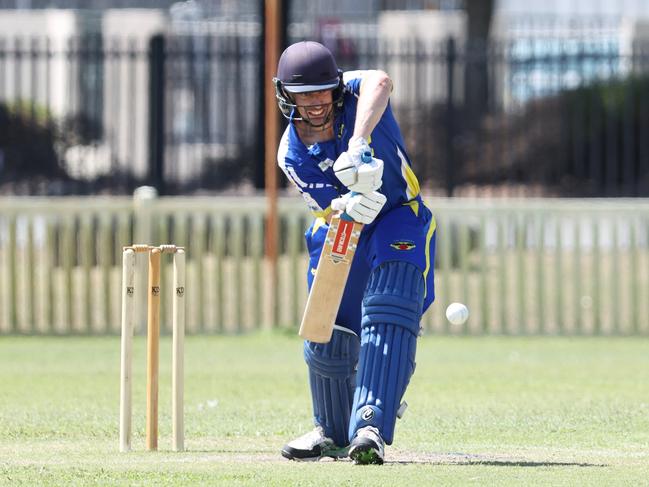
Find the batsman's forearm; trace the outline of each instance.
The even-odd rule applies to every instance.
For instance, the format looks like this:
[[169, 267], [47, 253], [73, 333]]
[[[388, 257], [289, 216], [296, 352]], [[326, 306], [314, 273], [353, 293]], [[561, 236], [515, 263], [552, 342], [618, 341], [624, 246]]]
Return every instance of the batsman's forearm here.
[[353, 137], [363, 137], [367, 140], [378, 123], [387, 106], [392, 88], [392, 82], [388, 75], [382, 71], [373, 71], [367, 77], [363, 79], [358, 101]]

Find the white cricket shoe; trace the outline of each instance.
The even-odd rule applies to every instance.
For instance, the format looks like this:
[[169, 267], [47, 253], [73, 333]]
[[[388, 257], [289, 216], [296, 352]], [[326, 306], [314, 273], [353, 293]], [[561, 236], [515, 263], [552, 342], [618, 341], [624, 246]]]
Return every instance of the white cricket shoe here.
[[384, 442], [377, 428], [371, 426], [367, 426], [358, 430], [350, 445], [349, 456], [357, 465], [377, 464], [379, 465], [383, 464], [384, 458]]
[[282, 449], [281, 455], [290, 460], [303, 461], [316, 461], [323, 457], [330, 457], [335, 459], [347, 457], [347, 447], [338, 447], [331, 438], [325, 436], [323, 428], [318, 425], [314, 430], [301, 436], [285, 445]]

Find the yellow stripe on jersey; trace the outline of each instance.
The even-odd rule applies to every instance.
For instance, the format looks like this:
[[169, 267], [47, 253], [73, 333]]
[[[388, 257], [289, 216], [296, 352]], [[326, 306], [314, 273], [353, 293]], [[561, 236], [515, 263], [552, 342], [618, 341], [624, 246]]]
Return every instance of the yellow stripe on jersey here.
[[430, 261], [430, 242], [436, 230], [436, 221], [433, 215], [432, 217], [426, 237], [425, 251], [425, 255], [426, 265], [424, 272], [425, 296], [427, 295], [427, 287], [426, 283], [427, 275], [430, 269], [431, 262]]
[[409, 206], [412, 210], [414, 212], [415, 216], [418, 216], [419, 208], [419, 203], [417, 200], [413, 200], [403, 204], [403, 206]]
[[[325, 225], [326, 225], [326, 218], [324, 217], [317, 217], [314, 222], [313, 226], [312, 227], [311, 235], [314, 235], [317, 231], [320, 228]], [[329, 210], [331, 210], [330, 207]]]
[[317, 211], [311, 210], [312, 215], [317, 219], [321, 218], [326, 219], [331, 212], [332, 212], [332, 208], [330, 206], [325, 209], [320, 211]]
[[[367, 137], [367, 142], [369, 146], [371, 143], [372, 141], [371, 134]], [[372, 157], [374, 157], [374, 149], [370, 146], [370, 149]]]
[[397, 146], [397, 152], [399, 157], [401, 161], [401, 172], [402, 176], [406, 182], [406, 195], [409, 201], [413, 199], [420, 193], [420, 187], [417, 178], [412, 170], [405, 157]]

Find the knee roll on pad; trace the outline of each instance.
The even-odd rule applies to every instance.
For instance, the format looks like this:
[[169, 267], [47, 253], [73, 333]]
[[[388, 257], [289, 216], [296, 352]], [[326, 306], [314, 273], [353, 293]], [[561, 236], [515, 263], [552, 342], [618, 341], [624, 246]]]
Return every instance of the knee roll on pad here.
[[361, 329], [361, 347], [358, 373], [348, 437], [352, 439], [359, 428], [370, 426], [378, 428], [387, 445], [392, 443], [395, 423], [399, 406], [415, 367], [416, 342], [419, 332], [425, 292], [424, 278], [422, 273], [415, 265], [405, 262], [386, 262], [374, 270], [370, 276], [363, 302], [363, 315]]
[[304, 357], [309, 369], [309, 378], [315, 423], [323, 428], [326, 436], [331, 437], [339, 447], [348, 445], [348, 430], [356, 378], [356, 369], [358, 361], [360, 345], [358, 336], [351, 331], [340, 327], [335, 327], [331, 340], [325, 344], [304, 341]]

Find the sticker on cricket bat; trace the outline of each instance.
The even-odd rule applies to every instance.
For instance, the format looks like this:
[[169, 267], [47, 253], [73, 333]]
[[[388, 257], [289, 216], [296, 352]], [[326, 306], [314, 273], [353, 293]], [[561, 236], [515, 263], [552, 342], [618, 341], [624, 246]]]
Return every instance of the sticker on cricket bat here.
[[334, 323], [340, 304], [360, 235], [363, 225], [358, 223], [335, 216], [331, 221], [307, 302], [299, 333], [301, 337], [314, 342], [327, 343], [331, 338]]
[[332, 261], [335, 264], [342, 262], [347, 262], [349, 259], [349, 250], [355, 251], [355, 245], [350, 250], [350, 242], [354, 227], [354, 221], [337, 219], [337, 227], [331, 249], [331, 252], [328, 256]]

